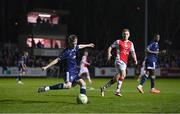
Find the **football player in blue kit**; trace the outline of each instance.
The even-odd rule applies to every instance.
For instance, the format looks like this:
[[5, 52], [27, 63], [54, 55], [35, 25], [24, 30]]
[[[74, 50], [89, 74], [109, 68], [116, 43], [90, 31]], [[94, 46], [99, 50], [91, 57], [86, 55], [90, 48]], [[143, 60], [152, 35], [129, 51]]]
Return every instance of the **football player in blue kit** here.
[[18, 85], [19, 84], [23, 84], [22, 80], [22, 76], [26, 74], [27, 68], [27, 64], [26, 66], [28, 56], [28, 52], [24, 51], [23, 54], [18, 61], [19, 77], [18, 75], [17, 80]]
[[86, 84], [84, 80], [78, 75], [79, 73], [77, 68], [76, 55], [79, 49], [85, 48], [88, 47], [94, 47], [94, 45], [93, 43], [87, 44], [83, 44], [77, 45], [78, 39], [79, 38], [75, 35], [70, 35], [67, 39], [67, 48], [61, 53], [59, 57], [58, 57], [46, 66], [41, 68], [44, 70], [45, 70], [59, 62], [65, 62], [66, 66], [65, 71], [66, 69], [66, 79], [64, 83], [54, 84], [56, 85], [40, 87], [38, 90], [39, 94], [41, 92], [45, 92], [51, 90], [65, 89], [69, 89], [77, 84], [81, 85], [80, 86], [80, 94], [86, 94]]
[[158, 59], [158, 54], [160, 53], [159, 49], [159, 45], [158, 43], [160, 39], [160, 35], [158, 34], [154, 34], [154, 38], [147, 47], [146, 50], [146, 54], [147, 54], [145, 62], [145, 68], [146, 72], [141, 78], [139, 85], [138, 84], [137, 89], [140, 93], [144, 93], [143, 86], [143, 85], [148, 78], [150, 79], [151, 84], [151, 88], [150, 93], [152, 93], [156, 94], [160, 93], [160, 90], [156, 89], [155, 86], [155, 72], [156, 66]]

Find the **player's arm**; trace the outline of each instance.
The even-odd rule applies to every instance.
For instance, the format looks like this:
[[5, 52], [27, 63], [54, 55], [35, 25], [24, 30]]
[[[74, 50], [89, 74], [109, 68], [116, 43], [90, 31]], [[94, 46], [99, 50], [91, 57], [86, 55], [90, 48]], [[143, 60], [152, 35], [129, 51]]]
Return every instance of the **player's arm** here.
[[92, 43], [88, 44], [82, 44], [78, 45], [80, 50], [81, 49], [88, 47], [92, 47], [96, 46]]
[[83, 56], [82, 59], [82, 63], [87, 64], [85, 65], [89, 65], [91, 64], [86, 61], [86, 57]]
[[148, 45], [148, 47], [146, 48], [146, 52], [152, 54], [159, 54], [159, 49], [153, 51], [151, 48], [153, 47], [153, 44], [152, 44]]
[[23, 70], [27, 69], [26, 68], [25, 63], [24, 65], [24, 61], [20, 61], [20, 65], [21, 65]]
[[23, 68], [26, 69], [27, 69], [27, 68], [26, 64], [23, 64]]
[[137, 59], [137, 58], [134, 47], [133, 43], [132, 42], [131, 49], [131, 54], [133, 58], [135, 66], [136, 65], [138, 64]]
[[55, 59], [46, 66], [41, 68], [43, 69], [44, 70], [45, 70], [50, 67], [58, 63], [59, 62], [59, 58], [57, 58]]
[[112, 47], [110, 46], [107, 51], [108, 55], [108, 60], [110, 60], [112, 56], [111, 51], [112, 51]]
[[134, 62], [134, 64], [137, 65], [138, 64], [137, 59], [137, 57], [135, 51], [133, 51], [131, 52]]
[[119, 40], [117, 40], [112, 44], [111, 45], [107, 50], [108, 58], [109, 61], [111, 59], [112, 55], [111, 53], [113, 48], [117, 47], [118, 45]]
[[159, 54], [159, 50], [155, 51], [153, 51], [148, 48], [146, 48], [146, 52], [148, 53], [155, 54]]

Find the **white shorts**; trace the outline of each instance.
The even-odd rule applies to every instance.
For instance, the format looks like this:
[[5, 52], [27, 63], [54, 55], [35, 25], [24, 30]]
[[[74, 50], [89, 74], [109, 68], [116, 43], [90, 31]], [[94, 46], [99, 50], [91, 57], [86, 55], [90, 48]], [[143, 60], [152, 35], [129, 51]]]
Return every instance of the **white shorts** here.
[[80, 75], [84, 73], [89, 73], [89, 71], [87, 67], [83, 67], [85, 68], [81, 68], [79, 73]]
[[117, 74], [118, 73], [123, 70], [126, 70], [127, 66], [124, 62], [120, 60], [121, 61], [115, 61], [115, 66]]

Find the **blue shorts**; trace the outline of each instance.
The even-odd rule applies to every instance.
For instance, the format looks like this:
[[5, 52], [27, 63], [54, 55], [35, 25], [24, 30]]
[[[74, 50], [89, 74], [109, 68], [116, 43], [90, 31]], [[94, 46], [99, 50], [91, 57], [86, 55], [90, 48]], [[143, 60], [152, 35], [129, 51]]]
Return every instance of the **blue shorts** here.
[[22, 65], [18, 66], [19, 73], [26, 72], [26, 70], [22, 68], [24, 67], [20, 66]]
[[72, 82], [70, 83], [74, 84], [80, 79], [82, 78], [77, 74], [79, 73], [74, 73], [66, 72], [66, 75], [65, 82]]
[[156, 68], [156, 62], [148, 61], [146, 61], [145, 65], [146, 63], [146, 69], [150, 69], [155, 70]]

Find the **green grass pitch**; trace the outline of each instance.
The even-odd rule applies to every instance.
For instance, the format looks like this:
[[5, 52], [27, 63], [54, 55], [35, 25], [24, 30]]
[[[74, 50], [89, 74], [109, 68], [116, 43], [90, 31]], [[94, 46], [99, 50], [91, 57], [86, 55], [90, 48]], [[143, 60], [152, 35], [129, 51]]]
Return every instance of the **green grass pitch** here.
[[23, 79], [25, 85], [20, 85], [16, 84], [16, 80], [13, 78], [0, 78], [0, 113], [28, 113], [26, 112], [33, 113], [120, 113], [129, 112], [127, 113], [136, 112], [152, 112], [150, 113], [157, 112], [155, 113], [162, 112], [180, 112], [180, 79], [156, 79], [156, 87], [161, 90], [161, 94], [150, 94], [149, 91], [150, 86], [149, 81], [146, 82], [144, 88], [145, 94], [138, 93], [136, 89], [137, 83], [136, 79], [126, 79], [123, 84], [123, 89], [122, 91], [123, 97], [118, 97], [114, 95], [114, 91], [116, 86], [116, 84], [109, 88], [106, 92], [105, 97], [101, 97], [100, 94], [99, 87], [110, 79], [107, 78], [103, 79], [93, 79], [93, 86], [95, 90], [87, 90], [87, 95], [90, 100], [90, 104], [83, 105], [76, 103], [76, 98], [79, 92], [79, 86], [73, 88], [68, 90], [64, 90], [50, 91], [43, 93], [37, 93], [37, 88], [44, 85], [49, 85], [56, 84], [63, 81], [62, 79], [58, 79], [52, 78], [54, 79], [44, 78], [29, 78]]

